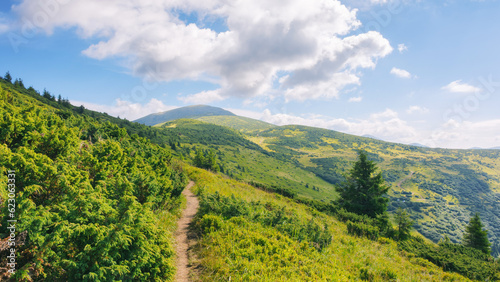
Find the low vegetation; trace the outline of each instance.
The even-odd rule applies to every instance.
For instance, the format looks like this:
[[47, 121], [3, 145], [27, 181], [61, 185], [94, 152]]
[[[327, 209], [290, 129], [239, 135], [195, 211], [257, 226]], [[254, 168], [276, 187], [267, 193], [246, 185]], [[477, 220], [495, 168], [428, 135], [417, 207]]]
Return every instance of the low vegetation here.
[[196, 248], [202, 270], [200, 280], [207, 281], [229, 280], [234, 281], [275, 281], [286, 277], [291, 280], [308, 281], [350, 281], [357, 280], [388, 281], [392, 280], [425, 281], [468, 281], [465, 277], [452, 273], [447, 273], [425, 259], [402, 255], [393, 239], [381, 238], [374, 241], [367, 238], [349, 235], [345, 224], [332, 217], [279, 195], [257, 190], [253, 187], [197, 168], [190, 168], [186, 171], [196, 183], [195, 189], [201, 200], [201, 207], [196, 219], [195, 230], [200, 238]]
[[[17, 262], [14, 280], [21, 281], [101, 281], [120, 280], [125, 281], [168, 280], [175, 274], [172, 240], [180, 193], [186, 184], [187, 178], [181, 166], [173, 159], [169, 150], [160, 147], [137, 135], [130, 136], [125, 129], [109, 122], [101, 122], [68, 109], [53, 108], [17, 91], [12, 85], [1, 83], [0, 92], [0, 173], [5, 176], [7, 170], [15, 170], [15, 209], [12, 216], [17, 222], [16, 228], [18, 240], [15, 247]], [[12, 207], [3, 204], [0, 235], [4, 239], [10, 234], [6, 221], [11, 219]], [[2, 249], [1, 264], [6, 265], [6, 250]], [[2, 188], [1, 197], [4, 204], [7, 198], [6, 189]], [[7, 187], [6, 178], [1, 177], [0, 187]]]
[[[196, 247], [201, 281], [275, 281], [284, 278], [302, 281], [437, 281], [500, 280], [500, 265], [490, 254], [495, 254], [499, 242], [489, 245], [488, 234], [495, 238], [497, 229], [492, 229], [490, 216], [497, 205], [482, 198], [496, 193], [495, 185], [484, 180], [498, 164], [489, 162], [495, 152], [477, 159], [465, 152], [453, 152], [455, 157], [475, 159], [480, 166], [473, 168], [456, 162], [448, 151], [408, 147], [408, 159], [398, 158], [385, 142], [373, 140], [370, 146], [357, 143], [359, 138], [337, 133], [322, 135], [324, 131], [299, 127], [275, 127], [257, 123], [250, 131], [241, 131], [193, 120], [180, 120], [152, 128], [73, 106], [65, 99], [55, 97], [46, 90], [41, 95], [32, 88], [26, 88], [21, 79], [0, 80], [0, 172], [5, 175], [8, 170], [15, 169], [17, 230], [21, 233], [16, 241], [17, 271], [13, 279], [28, 281], [171, 281], [174, 276], [173, 232], [182, 201], [181, 193], [189, 178], [196, 181], [195, 191], [201, 201], [192, 231], [199, 237]], [[1, 189], [0, 196], [3, 201], [0, 237], [8, 237], [7, 221], [12, 212], [6, 204], [7, 190]], [[412, 232], [413, 226], [420, 232], [435, 241], [425, 230], [439, 230], [441, 235], [453, 233], [453, 237], [445, 236], [437, 245]], [[467, 216], [463, 207], [477, 203], [478, 199], [484, 200], [478, 208], [482, 215]], [[482, 193], [480, 197], [466, 196], [472, 192], [456, 187], [463, 184]], [[349, 168], [356, 155], [354, 150], [345, 147], [351, 141], [359, 151], [358, 160]], [[442, 158], [439, 168], [432, 173], [428, 168]], [[6, 248], [2, 247], [0, 263], [5, 264]], [[423, 158], [430, 164], [418, 165], [417, 158]], [[450, 219], [440, 218], [453, 211], [457, 213]], [[7, 178], [0, 178], [0, 185], [7, 188]], [[440, 227], [441, 222], [451, 222], [452, 226]], [[184, 164], [181, 160], [190, 162], [199, 168]], [[486, 206], [492, 207], [493, 211], [485, 212]], [[392, 221], [387, 211], [393, 211]], [[244, 119], [238, 123], [252, 122]]]

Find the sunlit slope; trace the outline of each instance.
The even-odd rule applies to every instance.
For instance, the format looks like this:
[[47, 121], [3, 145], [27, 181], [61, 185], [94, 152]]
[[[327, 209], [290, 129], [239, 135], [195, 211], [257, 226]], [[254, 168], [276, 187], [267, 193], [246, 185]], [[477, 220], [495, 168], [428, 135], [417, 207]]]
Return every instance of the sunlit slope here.
[[[182, 169], [182, 164], [173, 159], [169, 148], [163, 148], [136, 134], [129, 135], [126, 129], [109, 122], [102, 122], [87, 115], [84, 111], [65, 102], [40, 96], [35, 90], [0, 81], [0, 187], [0, 206], [2, 221], [0, 228], [0, 237], [4, 243], [14, 233], [16, 246], [0, 249], [0, 263], [5, 266], [10, 248], [15, 248], [16, 273], [10, 278], [14, 281], [172, 281], [175, 273], [173, 239], [180, 202], [180, 194], [188, 180]], [[4, 223], [16, 219], [14, 232]], [[0, 268], [0, 277], [5, 278], [7, 267]], [[7, 180], [7, 171], [10, 171], [12, 181]], [[7, 181], [10, 186], [15, 191], [7, 191]]]
[[[189, 160], [194, 156], [194, 147], [212, 148], [218, 153], [219, 161], [224, 173], [236, 179], [288, 188], [302, 196], [328, 202], [336, 198], [334, 186], [345, 180], [343, 176], [350, 168], [357, 155], [356, 150], [366, 150], [370, 159], [377, 162], [387, 182], [391, 186], [389, 211], [393, 211], [398, 207], [407, 208], [411, 213], [417, 231], [437, 243], [445, 234], [455, 243], [461, 242], [465, 225], [473, 212], [479, 212], [488, 230], [494, 256], [498, 255], [500, 232], [500, 150], [457, 150], [433, 149], [387, 142], [370, 138], [360, 137], [329, 130], [302, 126], [275, 126], [267, 129], [237, 130], [193, 120], [178, 120], [160, 126], [174, 140], [183, 145], [175, 150]], [[229, 125], [235, 117], [215, 118], [219, 123]]]
[[245, 132], [259, 130], [263, 130], [275, 127], [277, 126], [261, 121], [249, 118], [238, 116], [204, 116], [195, 119], [214, 124], [228, 127]]
[[500, 150], [456, 150], [432, 149], [386, 142], [369, 138], [359, 137], [328, 130], [301, 126], [283, 126], [246, 134], [247, 138], [271, 153], [279, 153], [296, 162], [304, 169], [312, 172], [335, 185], [343, 180], [342, 174], [350, 167], [356, 156], [356, 150], [365, 150], [371, 159], [377, 162], [386, 180], [391, 186], [390, 195], [391, 199], [390, 210], [400, 207], [410, 209], [416, 222], [415, 226], [419, 232], [436, 242], [446, 234], [455, 242], [460, 242], [464, 228], [472, 212], [479, 212], [488, 230], [494, 251], [497, 255], [500, 235]]
[[192, 159], [196, 148], [211, 149], [216, 150], [218, 157], [218, 161], [223, 173], [239, 180], [261, 184], [268, 186], [277, 186], [289, 189], [300, 195], [328, 202], [336, 198], [336, 193], [331, 184], [309, 171], [302, 169], [296, 161], [290, 160], [282, 155], [268, 152], [249, 140], [240, 132], [230, 128], [207, 123], [196, 120], [181, 119], [155, 126], [164, 129], [164, 133], [171, 136], [172, 143], [178, 144], [175, 149], [178, 154], [186, 159]]
[[289, 281], [355, 281], [359, 280], [378, 281], [469, 281], [465, 277], [451, 273], [445, 273], [434, 265], [423, 259], [405, 257], [392, 240], [382, 238], [375, 241], [348, 235], [346, 225], [329, 216], [320, 213], [275, 194], [269, 194], [237, 181], [227, 179], [199, 169], [189, 168], [189, 175], [196, 183], [195, 190], [200, 197], [200, 209], [194, 225], [200, 239], [194, 250], [198, 255], [200, 281], [281, 281], [285, 278]]

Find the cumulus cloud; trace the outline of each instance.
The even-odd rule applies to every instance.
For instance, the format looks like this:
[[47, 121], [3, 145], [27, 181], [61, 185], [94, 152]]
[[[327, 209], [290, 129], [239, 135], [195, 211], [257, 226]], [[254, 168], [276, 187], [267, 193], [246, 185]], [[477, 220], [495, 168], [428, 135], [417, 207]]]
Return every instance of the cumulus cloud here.
[[399, 53], [403, 53], [403, 52], [408, 50], [408, 47], [404, 44], [398, 44], [398, 49]]
[[481, 89], [477, 87], [464, 83], [460, 80], [456, 80], [441, 88], [441, 89], [454, 93], [472, 93], [481, 91]]
[[424, 114], [429, 112], [429, 109], [424, 107], [416, 106], [411, 106], [405, 111], [409, 114], [412, 114], [417, 113]]
[[352, 97], [347, 101], [350, 102], [361, 102], [363, 98], [361, 97]]
[[358, 120], [351, 120], [340, 118], [320, 117], [316, 116], [310, 117], [297, 116], [289, 114], [272, 114], [267, 108], [263, 113], [260, 119], [264, 121], [278, 125], [296, 124], [324, 128], [361, 136], [366, 135], [376, 136], [385, 140], [390, 140], [394, 142], [409, 143], [415, 142], [418, 135], [416, 130], [399, 117], [398, 113], [390, 109], [377, 113], [372, 114], [368, 119]]
[[[188, 80], [209, 81], [220, 86], [217, 92], [208, 91], [182, 98], [188, 101], [206, 96], [208, 100], [238, 97], [245, 99], [268, 94], [274, 87], [280, 90], [287, 100], [328, 99], [335, 97], [347, 85], [360, 83], [359, 70], [374, 67], [378, 59], [384, 57], [392, 51], [389, 41], [376, 31], [348, 36], [362, 24], [356, 19], [356, 10], [351, 10], [336, 0], [290, 0], [285, 3], [265, 0], [245, 0], [234, 2], [223, 0], [197, 1], [193, 0], [165, 0], [151, 1], [129, 0], [74, 0], [58, 6], [57, 17], [49, 17], [41, 27], [49, 35], [57, 28], [75, 29], [82, 38], [100, 40], [83, 51], [84, 55], [95, 59], [122, 58], [135, 75], [153, 77], [159, 81]], [[13, 7], [21, 18], [32, 18], [41, 11], [42, 2], [35, 0], [25, 0]], [[182, 21], [183, 15], [197, 15], [197, 21], [189, 23]], [[225, 23], [221, 28], [209, 28], [215, 20]], [[284, 72], [288, 73], [288, 77], [279, 77]]]
[[0, 34], [7, 32], [9, 30], [9, 26], [6, 19], [4, 17], [2, 13], [0, 13]]
[[130, 120], [134, 120], [150, 114], [155, 113], [171, 110], [177, 107], [171, 106], [166, 105], [161, 101], [153, 98], [149, 102], [145, 104], [133, 103], [119, 99], [116, 99], [114, 105], [102, 105], [79, 101], [73, 100], [69, 101], [74, 105], [82, 105], [86, 108], [96, 111], [100, 112], [104, 112], [112, 116], [123, 118]]
[[189, 95], [185, 97], [180, 97], [179, 100], [180, 100], [187, 104], [208, 104], [212, 102], [224, 100], [224, 98], [220, 95], [220, 91], [218, 90], [214, 90], [210, 91], [204, 91], [191, 95]]
[[500, 134], [497, 129], [500, 128], [500, 119], [494, 119], [492, 120], [487, 120], [475, 122], [468, 121], [460, 122], [454, 120], [450, 120], [446, 122], [439, 128], [433, 131], [427, 139], [422, 141], [425, 144], [429, 144], [430, 146], [434, 146], [446, 148], [461, 148], [463, 149], [475, 147], [487, 148], [491, 148], [500, 146]]
[[410, 78], [413, 76], [408, 71], [394, 67], [393, 67], [390, 72], [392, 74], [398, 77], [403, 78]]

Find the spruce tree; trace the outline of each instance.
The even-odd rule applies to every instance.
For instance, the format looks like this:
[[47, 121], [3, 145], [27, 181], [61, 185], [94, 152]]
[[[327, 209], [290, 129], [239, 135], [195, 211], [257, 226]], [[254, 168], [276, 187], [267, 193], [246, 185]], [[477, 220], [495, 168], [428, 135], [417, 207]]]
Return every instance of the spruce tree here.
[[398, 231], [398, 236], [397, 236], [400, 241], [408, 239], [410, 237], [410, 233], [413, 225], [413, 220], [412, 220], [407, 212], [401, 208], [398, 208], [395, 214], [395, 221], [397, 225]]
[[354, 165], [347, 176], [347, 180], [340, 185], [336, 187], [340, 197], [336, 204], [350, 212], [375, 218], [386, 214], [388, 199], [386, 196], [389, 187], [384, 184], [384, 180], [381, 173], [376, 173], [377, 168], [375, 163], [367, 159], [366, 153], [362, 151], [359, 151], [358, 161]]
[[4, 77], [4, 81], [5, 80], [10, 83], [12, 82], [12, 77], [8, 71], [7, 71]]
[[480, 219], [479, 213], [476, 213], [471, 219], [466, 229], [463, 239], [463, 245], [474, 248], [480, 250], [485, 253], [489, 255], [490, 253], [490, 243], [487, 236], [488, 231], [483, 229], [484, 225], [482, 223]]

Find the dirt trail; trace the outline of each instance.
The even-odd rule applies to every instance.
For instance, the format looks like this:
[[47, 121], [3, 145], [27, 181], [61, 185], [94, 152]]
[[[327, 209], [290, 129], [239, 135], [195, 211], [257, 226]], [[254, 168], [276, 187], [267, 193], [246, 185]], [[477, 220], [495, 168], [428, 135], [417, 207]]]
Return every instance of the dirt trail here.
[[410, 171], [410, 174], [401, 180], [400, 180], [398, 184], [397, 182], [397, 186], [401, 189], [403, 188], [401, 186], [403, 182], [409, 179], [411, 179], [411, 178], [414, 173], [414, 171]]
[[189, 264], [189, 248], [194, 245], [194, 240], [189, 237], [189, 227], [197, 211], [199, 206], [199, 202], [196, 196], [190, 190], [195, 183], [191, 180], [182, 193], [186, 197], [187, 201], [187, 206], [178, 222], [178, 227], [175, 235], [177, 244], [176, 254], [177, 252], [177, 271], [175, 281], [191, 281], [189, 274], [191, 268]]

